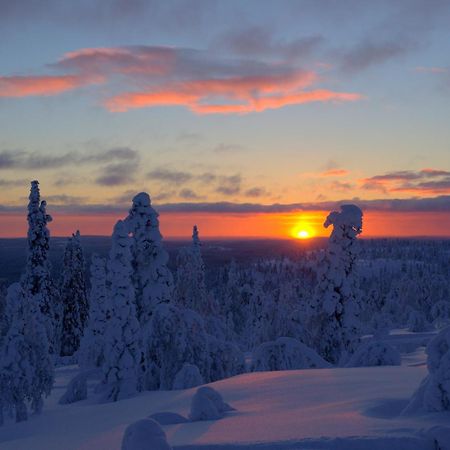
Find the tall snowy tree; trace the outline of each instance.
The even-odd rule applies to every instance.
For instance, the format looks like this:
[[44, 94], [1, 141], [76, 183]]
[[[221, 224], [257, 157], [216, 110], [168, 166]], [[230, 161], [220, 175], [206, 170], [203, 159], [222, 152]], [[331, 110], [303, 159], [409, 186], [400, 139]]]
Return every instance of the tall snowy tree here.
[[205, 267], [201, 252], [201, 243], [197, 226], [193, 226], [192, 245], [181, 249], [177, 257], [177, 266], [176, 281], [174, 297], [178, 305], [194, 310], [204, 316], [213, 313], [215, 309], [211, 297], [207, 291], [205, 279]]
[[312, 345], [322, 357], [333, 363], [341, 362], [356, 349], [359, 341], [360, 324], [359, 319], [359, 305], [354, 280], [354, 272], [357, 253], [357, 245], [356, 238], [362, 231], [362, 211], [356, 205], [342, 205], [340, 212], [334, 211], [329, 214], [324, 224], [325, 228], [333, 226], [327, 249], [319, 263], [318, 276], [318, 281], [310, 324], [310, 329], [312, 333]]
[[22, 421], [27, 419], [28, 402], [34, 412], [40, 413], [43, 405], [43, 396], [49, 395], [54, 381], [53, 364], [48, 351], [48, 343], [46, 331], [40, 318], [40, 310], [34, 299], [18, 282], [8, 288], [7, 303], [11, 318], [9, 329], [2, 344], [0, 351], [0, 409], [15, 411], [16, 421]]
[[105, 333], [108, 321], [111, 317], [111, 308], [106, 278], [106, 261], [94, 253], [92, 257], [92, 262], [90, 268], [90, 280], [91, 288], [89, 296], [89, 306], [90, 304], [88, 324], [85, 329], [78, 355], [78, 361], [81, 367], [86, 368], [99, 367], [103, 364], [105, 343]]
[[132, 273], [131, 258], [131, 242], [126, 225], [123, 221], [118, 221], [114, 228], [109, 263], [109, 268], [111, 304], [111, 318], [107, 323], [105, 338], [105, 345], [103, 369], [104, 377], [104, 400], [109, 401], [116, 401], [133, 395], [142, 388], [142, 350], [140, 329], [136, 314], [134, 290], [131, 278]]
[[132, 263], [133, 273], [132, 278], [134, 287], [138, 318], [142, 326], [148, 325], [154, 308], [161, 303], [167, 303], [171, 301], [173, 289], [173, 277], [167, 266], [168, 254], [164, 249], [162, 243], [162, 236], [159, 229], [158, 213], [153, 208], [148, 194], [143, 192], [136, 195], [132, 201], [132, 207], [125, 221], [128, 230], [132, 236]]
[[50, 266], [48, 258], [50, 234], [47, 225], [52, 219], [46, 212], [46, 202], [40, 200], [39, 181], [32, 181], [29, 198], [28, 211], [28, 245], [26, 269], [21, 279], [21, 283], [25, 290], [39, 306], [49, 343], [49, 351], [53, 354], [57, 354], [59, 350], [59, 329], [61, 318], [61, 312], [59, 308], [57, 297], [57, 293], [50, 276]]
[[63, 315], [61, 341], [61, 348], [60, 352], [61, 356], [71, 356], [78, 350], [83, 333], [84, 325], [88, 316], [86, 287], [84, 271], [85, 269], [84, 257], [80, 241], [80, 234], [78, 230], [68, 241], [65, 250], [63, 261], [63, 272], [60, 296], [63, 307]]

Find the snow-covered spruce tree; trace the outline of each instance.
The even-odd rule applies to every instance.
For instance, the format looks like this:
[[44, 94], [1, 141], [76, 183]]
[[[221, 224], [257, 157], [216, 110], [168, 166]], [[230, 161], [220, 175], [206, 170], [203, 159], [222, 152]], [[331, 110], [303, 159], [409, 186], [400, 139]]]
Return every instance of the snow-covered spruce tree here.
[[32, 297], [22, 287], [19, 283], [14, 283], [8, 290], [7, 300], [11, 318], [10, 326], [0, 350], [0, 408], [15, 412], [16, 421], [22, 421], [27, 419], [28, 411], [27, 403], [31, 403], [31, 409], [36, 413], [40, 413], [43, 405], [43, 396], [49, 395], [54, 381], [53, 366], [48, 350], [48, 344], [46, 331], [39, 317], [40, 313], [39, 308]]
[[360, 322], [358, 317], [360, 308], [353, 276], [357, 254], [357, 236], [362, 232], [362, 211], [356, 205], [341, 205], [341, 212], [335, 211], [331, 212], [324, 223], [325, 228], [333, 226], [327, 249], [324, 253], [318, 269], [318, 282], [312, 307], [310, 323], [309, 327], [312, 334], [311, 346], [324, 358], [331, 363], [345, 363], [345, 359], [355, 350], [359, 343], [360, 331]]
[[106, 260], [95, 254], [92, 257], [92, 262], [90, 268], [90, 283], [91, 287], [89, 297], [89, 317], [87, 326], [85, 329], [78, 354], [78, 360], [80, 367], [86, 369], [99, 367], [103, 364], [104, 356], [105, 339], [104, 337], [107, 325], [107, 321], [111, 318], [111, 308], [106, 278]]
[[77, 352], [83, 332], [85, 322], [88, 316], [87, 305], [88, 306], [84, 271], [85, 266], [83, 253], [80, 242], [80, 234], [78, 230], [68, 241], [64, 253], [62, 273], [62, 285], [60, 291], [60, 297], [63, 308], [63, 314], [60, 356], [72, 356]]
[[21, 279], [21, 283], [27, 294], [32, 297], [32, 301], [36, 302], [42, 314], [42, 321], [45, 327], [48, 339], [50, 354], [58, 355], [59, 347], [61, 313], [58, 301], [57, 291], [54, 286], [50, 274], [50, 266], [48, 258], [49, 244], [50, 235], [47, 225], [52, 219], [46, 212], [46, 202], [40, 200], [39, 181], [32, 181], [29, 198], [28, 211], [28, 240], [27, 259], [25, 271]]
[[182, 307], [188, 308], [196, 311], [203, 316], [213, 313], [214, 309], [206, 288], [205, 277], [205, 267], [201, 252], [201, 246], [198, 229], [196, 225], [193, 226], [192, 245], [181, 249], [177, 257], [177, 263], [176, 282], [174, 296], [176, 303]]
[[173, 290], [173, 276], [167, 267], [168, 255], [162, 245], [162, 236], [159, 230], [158, 214], [151, 205], [150, 196], [143, 192], [134, 196], [129, 214], [125, 220], [128, 232], [132, 234], [132, 266], [133, 272], [132, 279], [134, 287], [138, 319], [144, 328], [148, 325], [154, 308], [159, 304], [171, 301]]
[[131, 278], [132, 273], [131, 260], [131, 242], [126, 225], [123, 221], [118, 221], [114, 228], [109, 263], [109, 269], [111, 304], [111, 318], [107, 323], [105, 335], [105, 343], [103, 369], [104, 401], [116, 401], [133, 395], [142, 388], [142, 347], [139, 323], [137, 319], [134, 298], [134, 290]]

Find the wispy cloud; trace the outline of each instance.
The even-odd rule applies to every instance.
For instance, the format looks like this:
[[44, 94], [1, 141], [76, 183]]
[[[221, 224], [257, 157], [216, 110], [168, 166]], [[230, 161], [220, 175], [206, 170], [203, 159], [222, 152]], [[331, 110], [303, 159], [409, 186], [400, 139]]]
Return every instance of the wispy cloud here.
[[266, 56], [272, 56], [278, 59], [282, 59], [291, 60], [297, 58], [304, 58], [308, 56], [324, 42], [323, 36], [316, 34], [301, 37], [290, 40], [278, 38], [274, 35], [273, 31], [267, 27], [257, 26], [251, 26], [239, 30], [233, 29], [226, 32], [219, 36], [214, 42], [213, 47], [222, 50], [228, 50], [233, 54], [255, 57], [255, 55]]
[[341, 60], [340, 65], [341, 69], [347, 72], [353, 72], [365, 70], [372, 66], [381, 64], [405, 54], [414, 48], [414, 44], [408, 40], [398, 38], [395, 40], [381, 42], [378, 40], [367, 39], [354, 47], [347, 50], [342, 51], [340, 57]]
[[242, 177], [238, 174], [234, 175], [228, 176], [221, 176], [219, 185], [216, 189], [216, 192], [226, 196], [232, 196], [240, 193], [241, 189]]
[[392, 172], [374, 176], [360, 180], [361, 188], [367, 190], [373, 190], [385, 193], [394, 193], [399, 192], [414, 193], [422, 195], [439, 194], [446, 194], [450, 193], [450, 171], [426, 168], [418, 171], [413, 171], [409, 170]]
[[[324, 201], [305, 203], [279, 204], [216, 202], [217, 203], [205, 202], [161, 203], [166, 196], [162, 193], [151, 198], [156, 204], [157, 210], [162, 213], [168, 212], [187, 213], [214, 213], [218, 214], [225, 213], [241, 214], [260, 213], [283, 213], [307, 211], [329, 211], [339, 208], [340, 204], [353, 203], [358, 205], [365, 211], [404, 212], [450, 212], [450, 195], [446, 195], [429, 198], [387, 199], [367, 200], [351, 198], [338, 201]], [[123, 196], [123, 203], [115, 202], [109, 202], [105, 204], [85, 204], [81, 202], [76, 202], [69, 204], [62, 202], [54, 204], [49, 203], [49, 211], [65, 214], [113, 214], [123, 215], [128, 209], [132, 197], [130, 193], [129, 201]], [[16, 206], [0, 205], [0, 213], [24, 212], [24, 205]]]
[[147, 173], [148, 178], [151, 180], [155, 180], [169, 183], [177, 185], [183, 184], [189, 181], [193, 178], [193, 174], [187, 172], [181, 171], [172, 170], [165, 168], [157, 168]]
[[204, 197], [197, 194], [192, 190], [188, 188], [184, 188], [178, 194], [180, 198], [187, 200], [199, 200], [203, 198], [205, 198]]
[[127, 147], [116, 147], [106, 151], [93, 153], [83, 152], [67, 152], [59, 155], [47, 154], [41, 154], [37, 152], [29, 152], [21, 150], [6, 150], [0, 151], [0, 170], [4, 169], [19, 168], [36, 170], [54, 168], [59, 168], [75, 164], [78, 165], [82, 164], [103, 163], [116, 160], [134, 160], [140, 158], [137, 151]]
[[265, 188], [261, 187], [252, 187], [254, 188], [250, 188], [245, 191], [244, 194], [247, 197], [256, 198], [265, 196], [270, 194]]
[[415, 69], [416, 72], [426, 73], [439, 74], [445, 74], [450, 73], [450, 68], [433, 66], [429, 67], [421, 66], [417, 66]]
[[99, 185], [106, 186], [115, 186], [133, 183], [136, 179], [136, 177], [138, 166], [138, 160], [133, 160], [131, 161], [123, 161], [108, 165], [102, 169], [99, 176], [95, 179], [95, 183]]

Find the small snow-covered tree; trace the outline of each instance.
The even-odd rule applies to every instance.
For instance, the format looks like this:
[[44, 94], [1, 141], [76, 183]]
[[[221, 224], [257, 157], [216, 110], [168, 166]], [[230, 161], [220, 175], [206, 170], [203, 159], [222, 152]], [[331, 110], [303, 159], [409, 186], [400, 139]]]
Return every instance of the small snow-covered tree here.
[[177, 374], [185, 363], [196, 364], [204, 380], [209, 380], [209, 363], [208, 342], [202, 318], [195, 312], [191, 310], [178, 308], [170, 304], [161, 304], [156, 307], [152, 316], [146, 343], [147, 367], [147, 388], [167, 390], [172, 388]]
[[50, 264], [48, 259], [49, 243], [50, 236], [47, 224], [53, 219], [46, 213], [46, 202], [40, 200], [39, 181], [32, 181], [29, 198], [28, 211], [28, 242], [27, 261], [25, 271], [21, 279], [21, 283], [27, 294], [29, 294], [39, 307], [42, 314], [40, 317], [45, 327], [48, 339], [50, 353], [58, 355], [59, 347], [61, 312], [58, 302], [57, 293], [50, 276]]
[[432, 327], [428, 321], [425, 314], [420, 311], [412, 310], [408, 316], [408, 323], [407, 323], [409, 331], [414, 332], [420, 332], [429, 331]]
[[141, 326], [145, 327], [149, 322], [154, 309], [157, 305], [171, 301], [173, 289], [173, 277], [167, 266], [168, 254], [164, 249], [162, 243], [162, 236], [159, 229], [158, 213], [153, 208], [148, 194], [143, 192], [136, 195], [133, 199], [131, 208], [125, 222], [132, 237], [132, 263], [133, 273], [132, 277], [135, 293], [137, 313]]
[[375, 339], [362, 343], [352, 355], [346, 365], [346, 367], [365, 367], [376, 366], [401, 365], [401, 356], [399, 351], [387, 343]]
[[362, 211], [356, 205], [342, 205], [340, 212], [334, 211], [329, 214], [324, 224], [325, 228], [333, 226], [328, 247], [319, 263], [318, 280], [310, 323], [310, 328], [313, 332], [312, 345], [322, 357], [332, 363], [339, 363], [355, 350], [359, 342], [360, 322], [358, 317], [360, 309], [354, 281], [354, 271], [357, 254], [356, 239], [362, 230]]
[[90, 268], [90, 280], [91, 288], [89, 296], [89, 306], [90, 304], [88, 324], [81, 341], [80, 350], [78, 354], [78, 361], [81, 367], [86, 368], [101, 367], [104, 359], [105, 337], [105, 333], [108, 321], [111, 317], [111, 307], [110, 303], [106, 277], [106, 260], [95, 254], [92, 257], [92, 262]]
[[412, 397], [409, 404], [405, 410], [408, 413], [423, 409], [427, 411], [450, 411], [450, 326], [441, 331], [430, 341], [426, 349], [427, 357], [428, 374]]
[[180, 370], [175, 376], [173, 386], [172, 385], [173, 390], [188, 389], [198, 386], [204, 383], [203, 377], [201, 376], [200, 371], [197, 366], [193, 364], [185, 363]]
[[211, 299], [207, 291], [205, 280], [205, 267], [201, 252], [201, 244], [198, 229], [196, 225], [193, 226], [192, 245], [181, 249], [177, 257], [177, 263], [176, 282], [174, 296], [176, 303], [182, 307], [193, 309], [203, 316], [213, 313], [215, 309], [213, 306]]
[[131, 278], [132, 273], [130, 248], [131, 242], [127, 229], [123, 221], [117, 221], [112, 237], [112, 245], [110, 253], [109, 266], [111, 305], [111, 317], [106, 326], [103, 369], [104, 377], [104, 400], [109, 401], [116, 401], [133, 395], [142, 388], [142, 347], [139, 323], [137, 319], [134, 298], [134, 290]]
[[222, 379], [228, 378], [241, 373], [245, 372], [245, 358], [243, 353], [235, 343], [219, 339], [209, 334], [208, 339], [208, 346], [210, 361], [210, 372], [209, 381], [213, 382]]
[[327, 368], [331, 365], [327, 362], [313, 350], [294, 338], [285, 337], [281, 337], [276, 340], [267, 342], [262, 344], [254, 351], [252, 367], [252, 371], [266, 371], [289, 370], [315, 368]]
[[450, 324], [450, 302], [442, 300], [443, 301], [436, 302], [432, 307], [430, 313], [434, 325], [439, 329], [440, 329]]
[[31, 295], [23, 289], [21, 284], [17, 283], [10, 286], [7, 297], [8, 307], [11, 314], [10, 326], [0, 350], [0, 407], [15, 411], [16, 421], [22, 421], [27, 419], [27, 404], [30, 403], [32, 410], [37, 413], [41, 412], [43, 404], [43, 395], [48, 396], [51, 390], [54, 381], [53, 366], [48, 350], [48, 343], [46, 331], [39, 316], [41, 314], [38, 306]]
[[85, 267], [83, 254], [80, 242], [80, 234], [78, 230], [68, 241], [65, 250], [63, 261], [63, 272], [60, 298], [63, 306], [63, 319], [62, 324], [61, 347], [60, 352], [61, 356], [71, 356], [78, 350], [83, 332], [85, 322], [88, 316], [87, 305], [88, 306], [84, 271]]

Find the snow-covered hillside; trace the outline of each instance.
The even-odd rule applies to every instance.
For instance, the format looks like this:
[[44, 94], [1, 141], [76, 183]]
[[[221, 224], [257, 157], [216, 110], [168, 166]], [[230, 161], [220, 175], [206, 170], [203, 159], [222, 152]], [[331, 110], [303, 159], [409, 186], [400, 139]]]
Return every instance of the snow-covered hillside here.
[[[450, 413], [430, 413], [425, 415], [405, 416], [400, 415], [412, 394], [426, 374], [425, 355], [421, 346], [417, 351], [404, 355], [402, 366], [354, 368], [320, 369], [248, 373], [210, 384], [237, 410], [219, 420], [167, 425], [163, 427], [173, 448], [180, 449], [329, 449], [364, 449], [429, 450], [448, 447], [434, 447], [434, 436], [440, 436], [441, 446], [448, 437], [450, 446], [450, 430], [432, 428], [439, 425], [444, 427], [450, 425]], [[59, 405], [58, 401], [71, 377], [78, 371], [76, 366], [56, 370], [56, 385], [43, 413], [21, 423], [8, 422], [0, 431], [0, 447], [5, 450], [120, 450], [124, 430], [128, 424], [157, 412], [170, 411], [188, 416], [191, 399], [197, 390], [144, 392], [133, 398], [114, 403], [99, 404], [92, 393], [88, 399], [71, 405]], [[412, 341], [419, 339], [413, 334], [390, 336], [390, 342], [405, 342], [408, 335]], [[422, 333], [421, 339], [430, 338]]]

